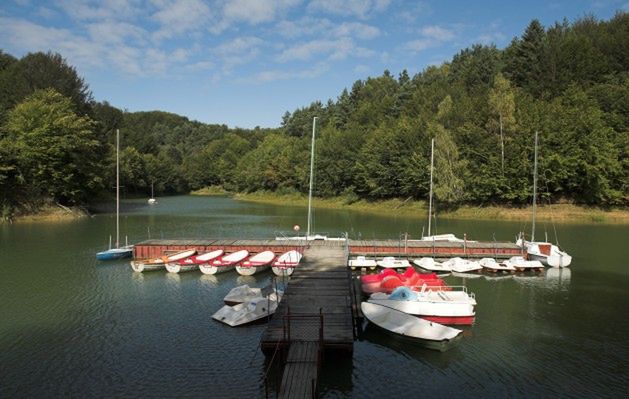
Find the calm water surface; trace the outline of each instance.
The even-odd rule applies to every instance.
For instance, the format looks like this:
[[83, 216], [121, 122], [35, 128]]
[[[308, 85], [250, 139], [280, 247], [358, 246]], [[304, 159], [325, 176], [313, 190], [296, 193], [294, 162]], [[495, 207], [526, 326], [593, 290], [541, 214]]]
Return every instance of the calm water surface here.
[[[271, 281], [270, 273], [244, 279], [233, 272], [213, 277], [190, 272], [178, 276], [162, 272], [134, 274], [126, 262], [97, 263], [94, 253], [106, 247], [109, 235], [115, 232], [115, 215], [102, 214], [90, 219], [58, 223], [28, 223], [0, 227], [0, 397], [263, 397], [264, 358], [258, 346], [264, 325], [233, 329], [212, 321], [210, 315], [222, 305], [222, 298], [233, 287], [241, 284], [262, 285]], [[548, 270], [542, 275], [466, 279], [447, 277], [449, 284], [467, 286], [477, 296], [477, 319], [457, 348], [441, 354], [408, 344], [369, 326], [355, 344], [353, 358], [327, 360], [320, 385], [323, 397], [416, 397], [426, 395], [444, 397], [535, 397], [546, 396], [585, 397], [625, 397], [629, 380], [629, 317], [629, 271], [625, 259], [629, 226], [557, 225], [561, 243], [575, 258], [569, 270]], [[305, 225], [305, 209], [254, 204], [213, 197], [164, 197], [156, 207], [150, 207], [142, 200], [124, 202], [120, 229], [133, 243], [148, 238], [192, 238], [271, 237], [298, 224]], [[424, 219], [371, 216], [357, 213], [317, 210], [315, 231], [336, 235], [347, 231], [351, 237], [396, 239], [406, 232], [419, 237]], [[462, 221], [438, 221], [438, 232], [452, 232], [481, 240], [512, 240], [519, 229], [530, 227], [521, 223]]]

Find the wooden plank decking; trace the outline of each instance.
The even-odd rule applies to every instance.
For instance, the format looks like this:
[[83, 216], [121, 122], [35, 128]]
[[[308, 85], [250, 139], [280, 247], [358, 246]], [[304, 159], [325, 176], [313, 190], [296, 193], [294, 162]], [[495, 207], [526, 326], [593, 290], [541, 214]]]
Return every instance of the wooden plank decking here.
[[311, 398], [316, 397], [316, 388], [318, 383], [319, 359], [319, 343], [315, 341], [308, 341], [304, 342], [293, 342], [290, 347], [287, 358], [282, 381], [279, 393], [279, 398]]
[[[351, 277], [347, 269], [347, 259], [341, 246], [314, 245], [305, 250], [303, 263], [295, 269], [279, 307], [261, 339], [261, 346], [264, 351], [273, 351], [277, 345], [287, 346], [291, 343], [285, 338], [285, 328], [284, 324], [287, 317], [291, 317], [290, 332], [292, 341], [317, 338], [317, 331], [314, 326], [319, 321], [312, 319], [323, 314], [323, 349], [338, 349], [352, 351], [353, 347], [353, 330], [351, 306], [351, 298], [349, 287]], [[302, 320], [298, 315], [306, 316]]]
[[307, 398], [316, 396], [321, 355], [324, 351], [339, 350], [348, 353], [352, 352], [354, 339], [350, 288], [351, 276], [346, 266], [347, 256], [342, 245], [326, 245], [330, 243], [312, 243], [310, 247], [304, 251], [304, 260], [291, 277], [282, 300], [261, 339], [261, 348], [266, 353], [272, 353], [278, 346], [289, 350], [279, 391], [279, 398]]

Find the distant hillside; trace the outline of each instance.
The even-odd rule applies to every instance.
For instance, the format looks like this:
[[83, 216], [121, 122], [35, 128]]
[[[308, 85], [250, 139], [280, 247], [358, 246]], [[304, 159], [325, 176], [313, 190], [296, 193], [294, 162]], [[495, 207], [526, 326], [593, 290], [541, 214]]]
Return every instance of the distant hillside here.
[[604, 206], [629, 204], [629, 14], [620, 12], [607, 22], [588, 17], [544, 27], [536, 19], [504, 49], [478, 44], [461, 51], [449, 61], [411, 76], [404, 70], [395, 76], [387, 70], [380, 76], [357, 81], [334, 100], [314, 103], [285, 114], [278, 129], [231, 129], [224, 125], [208, 125], [166, 112], [124, 112], [105, 102], [94, 102], [87, 84], [59, 54], [31, 53], [19, 59], [0, 51], [0, 201], [3, 217], [37, 208], [44, 203], [81, 204], [100, 194], [110, 192], [113, 181], [115, 128], [122, 131], [121, 171], [123, 184], [128, 192], [147, 193], [152, 181], [158, 194], [182, 192], [206, 186], [221, 186], [234, 191], [250, 192], [259, 190], [307, 192], [311, 121], [317, 115], [316, 194], [322, 196], [344, 195], [355, 199], [426, 198], [428, 193], [430, 139], [435, 138], [435, 195], [440, 206], [456, 206], [460, 204], [525, 204], [531, 200], [533, 132], [540, 132], [540, 191], [545, 200]]

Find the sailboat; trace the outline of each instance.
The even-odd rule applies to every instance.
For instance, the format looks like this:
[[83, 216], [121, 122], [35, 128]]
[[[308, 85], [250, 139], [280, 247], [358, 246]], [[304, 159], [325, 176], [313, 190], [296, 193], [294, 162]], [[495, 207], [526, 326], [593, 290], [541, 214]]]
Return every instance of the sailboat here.
[[[314, 181], [314, 166], [315, 144], [316, 123], [317, 117], [313, 117], [313, 125], [311, 145], [310, 170], [309, 187], [308, 208], [307, 225], [307, 229], [305, 237], [300, 236], [288, 237], [277, 237], [278, 240], [284, 240], [288, 239], [293, 240], [304, 240], [308, 241], [319, 240], [324, 240], [343, 241], [346, 239], [342, 237], [333, 238], [320, 234], [311, 234], [312, 219], [312, 197]], [[296, 226], [296, 230], [298, 231], [298, 226]]]
[[95, 255], [98, 260], [112, 260], [128, 258], [132, 257], [133, 253], [133, 245], [125, 245], [124, 247], [120, 247], [119, 220], [119, 190], [120, 186], [119, 181], [119, 131], [117, 128], [116, 133], [116, 239], [114, 248], [111, 247], [111, 236], [110, 241], [109, 249], [105, 251], [99, 252]]
[[151, 184], [151, 196], [148, 200], [148, 204], [150, 205], [154, 205], [157, 204], [157, 200], [154, 197], [154, 185], [152, 181]]
[[525, 241], [522, 232], [516, 242], [517, 245], [526, 249], [529, 260], [536, 260], [547, 266], [563, 268], [570, 265], [572, 258], [569, 254], [561, 250], [558, 246], [548, 242], [535, 242], [536, 205], [537, 189], [538, 138], [538, 134], [536, 130], [535, 135], [534, 168], [532, 212], [532, 222], [531, 241]]
[[431, 235], [431, 222], [432, 216], [433, 194], [433, 182], [434, 160], [434, 137], [431, 141], [431, 157], [430, 180], [429, 202], [428, 223], [428, 235], [421, 238], [421, 241], [435, 241], [458, 242], [463, 242], [464, 240], [456, 237], [454, 234], [449, 233], [447, 234]]

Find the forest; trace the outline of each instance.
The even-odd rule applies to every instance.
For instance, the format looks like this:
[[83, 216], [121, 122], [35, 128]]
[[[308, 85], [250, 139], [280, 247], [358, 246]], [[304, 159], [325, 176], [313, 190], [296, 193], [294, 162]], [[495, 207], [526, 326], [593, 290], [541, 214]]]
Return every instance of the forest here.
[[620, 12], [606, 22], [587, 16], [571, 23], [564, 21], [544, 28], [536, 19], [504, 49], [478, 44], [460, 51], [449, 62], [429, 67], [411, 77], [405, 69], [395, 76], [386, 70], [382, 75], [357, 81], [328, 102], [316, 101], [283, 115], [281, 126], [273, 129], [242, 129], [193, 121], [185, 117], [161, 111], [129, 112], [94, 100], [88, 85], [60, 54], [37, 52], [18, 58], [0, 50], [0, 205], [1, 219], [35, 211], [44, 204], [85, 205], [112, 194], [115, 181], [115, 129], [121, 130], [121, 182], [127, 195], [147, 195], [153, 183], [157, 195], [184, 193], [207, 186], [219, 186], [231, 192], [271, 191], [281, 193], [307, 193], [312, 119], [318, 116], [315, 172], [317, 197], [344, 196], [350, 201], [398, 198], [426, 199], [429, 190], [430, 140], [435, 139], [435, 197], [442, 207], [456, 207], [463, 204], [521, 206], [531, 202], [534, 134], [539, 133], [539, 174], [540, 194], [546, 202], [565, 202], [602, 207], [629, 205], [629, 13]]

